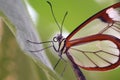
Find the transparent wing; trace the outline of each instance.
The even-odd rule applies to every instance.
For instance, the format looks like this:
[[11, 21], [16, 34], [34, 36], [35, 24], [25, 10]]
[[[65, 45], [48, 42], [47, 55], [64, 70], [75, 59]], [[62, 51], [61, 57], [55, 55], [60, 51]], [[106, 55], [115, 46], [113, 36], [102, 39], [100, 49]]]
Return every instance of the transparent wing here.
[[[108, 70], [112, 69], [120, 65], [120, 16], [119, 12], [120, 14], [119, 8], [120, 10], [120, 3], [117, 3], [107, 8], [102, 11], [101, 11], [87, 20], [82, 24], [75, 29], [66, 39], [66, 46], [68, 49], [68, 51], [73, 58], [73, 60], [76, 64], [85, 69], [90, 70], [97, 70], [101, 71]], [[111, 13], [115, 13], [112, 15], [111, 17]], [[112, 11], [110, 10], [113, 9]], [[107, 13], [108, 11], [108, 15]]]
[[71, 56], [72, 56], [75, 63], [81, 67], [88, 70], [107, 70], [112, 69], [118, 66], [119, 66], [120, 62], [120, 43], [117, 45], [111, 41], [107, 40], [102, 40], [104, 41], [94, 41], [84, 44], [78, 45], [80, 46], [75, 46], [71, 47], [68, 51], [69, 51]]
[[77, 37], [82, 38], [83, 38], [83, 37], [92, 35], [97, 34], [107, 34], [115, 36], [119, 38], [120, 38], [120, 22], [116, 22], [112, 24], [111, 22], [111, 24], [103, 22], [99, 19], [98, 20], [97, 18], [93, 20], [84, 27], [81, 29], [70, 38], [70, 40], [73, 40], [79, 38]]
[[80, 38], [91, 35], [98, 34], [108, 34], [113, 35], [119, 38], [120, 38], [120, 3], [116, 3], [118, 4], [115, 4], [99, 12], [88, 19], [83, 23], [76, 28], [67, 38], [66, 40], [68, 41], [76, 39], [79, 37]]

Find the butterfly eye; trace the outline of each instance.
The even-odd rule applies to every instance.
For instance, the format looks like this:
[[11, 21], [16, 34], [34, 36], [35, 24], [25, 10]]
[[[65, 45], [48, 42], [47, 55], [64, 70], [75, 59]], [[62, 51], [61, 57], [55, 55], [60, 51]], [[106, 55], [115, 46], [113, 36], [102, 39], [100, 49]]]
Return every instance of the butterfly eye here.
[[55, 42], [59, 41], [58, 40], [57, 37], [54, 37], [53, 40]]

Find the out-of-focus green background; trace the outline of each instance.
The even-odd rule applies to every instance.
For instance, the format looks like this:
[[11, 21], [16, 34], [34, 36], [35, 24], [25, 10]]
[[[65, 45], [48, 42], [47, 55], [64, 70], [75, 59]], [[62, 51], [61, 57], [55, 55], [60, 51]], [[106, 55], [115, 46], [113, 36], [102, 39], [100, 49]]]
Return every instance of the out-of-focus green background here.
[[[53, 79], [49, 79], [49, 74], [47, 74], [41, 69], [39, 67], [31, 58], [25, 55], [23, 51], [22, 51], [17, 43], [15, 38], [8, 26], [4, 24], [4, 28], [0, 28], [0, 36], [2, 36], [2, 40], [0, 43], [0, 80], [47, 80], [47, 79], [51, 80]], [[88, 18], [97, 12], [107, 7], [108, 6], [117, 2], [117, 0], [50, 0], [50, 1], [52, 4], [54, 12], [58, 22], [61, 23], [64, 15], [66, 11], [68, 11], [68, 15], [67, 16], [63, 27], [65, 28], [63, 29], [70, 33], [73, 30], [80, 24], [86, 20]], [[37, 17], [34, 23], [36, 25], [35, 29], [36, 28], [42, 41], [50, 40], [57, 31], [59, 31], [57, 26], [52, 17], [49, 5], [46, 2], [46, 0], [27, 0], [29, 5], [36, 11], [37, 15]], [[120, 75], [119, 77], [120, 71], [120, 69], [118, 68], [116, 69], [111, 71], [105, 72], [99, 72], [82, 70], [87, 79], [88, 80], [120, 80]], [[67, 68], [65, 71], [63, 77], [62, 75], [60, 80], [74, 80], [76, 79], [71, 67], [69, 63], [67, 64]], [[58, 58], [54, 56], [55, 52], [49, 49], [50, 50], [46, 50], [46, 54], [47, 54], [53, 66], [55, 65], [58, 59]], [[56, 73], [58, 73], [58, 77], [62, 72], [65, 65], [63, 60], [56, 68]], [[43, 45], [46, 46], [48, 45]]]

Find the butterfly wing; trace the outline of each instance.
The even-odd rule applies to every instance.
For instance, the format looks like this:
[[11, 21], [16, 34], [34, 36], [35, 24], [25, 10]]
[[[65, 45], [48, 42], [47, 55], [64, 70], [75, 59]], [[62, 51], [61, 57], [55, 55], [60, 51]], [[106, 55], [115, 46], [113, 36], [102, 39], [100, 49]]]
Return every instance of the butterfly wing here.
[[75, 29], [66, 39], [66, 41], [65, 43], [68, 50], [68, 51], [73, 58], [73, 60], [76, 64], [85, 69], [90, 70], [97, 70], [101, 71], [108, 70], [112, 69], [120, 65], [120, 18], [119, 11], [120, 7], [120, 3], [117, 3], [101, 11], [87, 20], [82, 24]]

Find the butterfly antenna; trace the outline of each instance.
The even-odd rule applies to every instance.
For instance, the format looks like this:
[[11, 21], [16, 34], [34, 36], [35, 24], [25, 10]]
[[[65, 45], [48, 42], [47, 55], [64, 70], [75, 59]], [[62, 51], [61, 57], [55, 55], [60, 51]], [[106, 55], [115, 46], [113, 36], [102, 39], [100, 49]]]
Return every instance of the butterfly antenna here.
[[62, 32], [63, 28], [62, 30], [64, 22], [68, 13], [69, 12], [66, 12], [63, 18], [61, 25], [61, 29], [60, 30], [62, 35]]
[[57, 21], [55, 16], [54, 13], [52, 6], [52, 4], [48, 1], [46, 2], [49, 4], [52, 14], [53, 17], [60, 31], [61, 34], [61, 28], [59, 24], [58, 25], [58, 21]]

